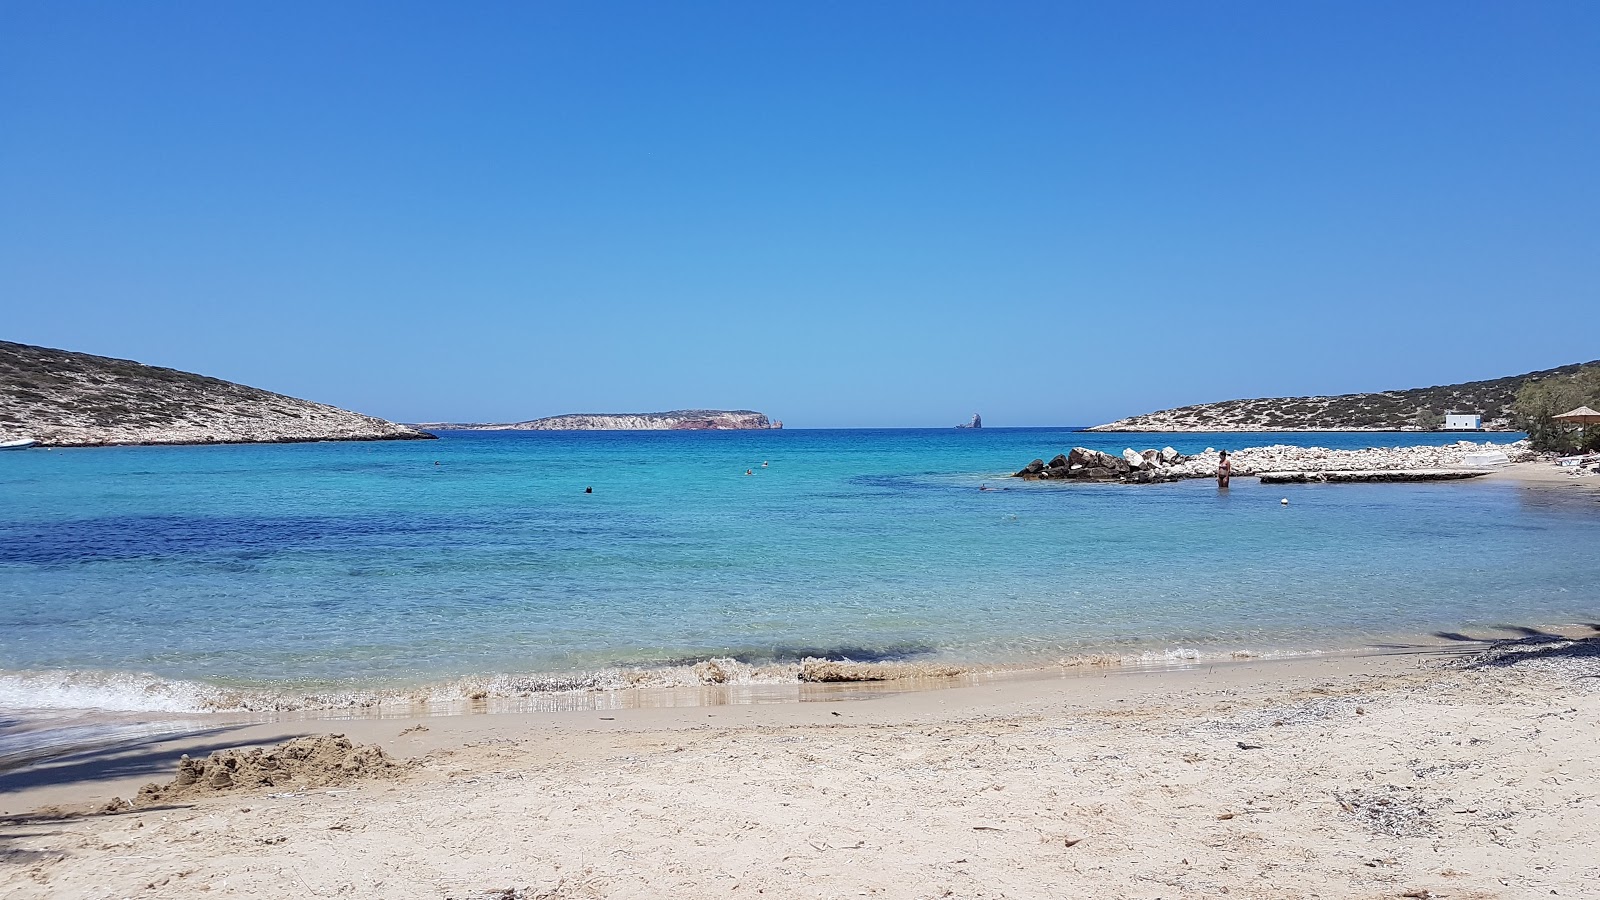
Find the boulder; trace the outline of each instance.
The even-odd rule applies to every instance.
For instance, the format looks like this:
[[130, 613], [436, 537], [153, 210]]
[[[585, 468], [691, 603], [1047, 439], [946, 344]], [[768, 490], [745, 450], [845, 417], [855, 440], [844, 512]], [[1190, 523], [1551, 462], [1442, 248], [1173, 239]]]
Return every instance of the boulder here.
[[1180, 455], [1173, 447], [1167, 446], [1160, 451], [1160, 456], [1163, 462], [1169, 464], [1179, 461]]
[[1074, 447], [1067, 458], [1068, 465], [1074, 467], [1084, 467], [1095, 465], [1098, 458], [1104, 455], [1098, 452], [1081, 447]]
[[1044, 462], [1040, 459], [1035, 459], [1026, 466], [1020, 471], [1016, 473], [1017, 476], [1026, 477], [1039, 475], [1045, 468]]

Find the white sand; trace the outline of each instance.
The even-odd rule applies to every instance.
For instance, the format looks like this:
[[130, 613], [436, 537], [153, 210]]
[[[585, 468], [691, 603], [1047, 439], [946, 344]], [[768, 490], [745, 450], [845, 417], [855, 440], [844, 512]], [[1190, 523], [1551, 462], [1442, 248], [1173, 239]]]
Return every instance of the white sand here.
[[[12, 817], [0, 830], [0, 893], [9, 898], [134, 897], [964, 897], [1577, 897], [1600, 885], [1600, 655], [1573, 655], [1568, 651], [1508, 668], [1463, 669], [1458, 658], [1435, 654], [1259, 663], [1173, 673], [1115, 673], [1011, 681], [857, 701], [438, 718], [415, 721], [304, 722], [419, 759], [405, 776], [275, 796], [265, 792], [216, 796], [188, 806], [85, 817]], [[35, 788], [0, 800], [12, 812], [42, 803], [100, 801], [140, 779], [113, 779]], [[232, 733], [233, 742], [270, 742], [306, 730], [279, 723]]]
[[1508, 465], [1484, 477], [1485, 480], [1514, 482], [1532, 487], [1553, 486], [1564, 486], [1600, 491], [1600, 475], [1578, 474], [1575, 469], [1562, 467], [1549, 460], [1539, 460]]

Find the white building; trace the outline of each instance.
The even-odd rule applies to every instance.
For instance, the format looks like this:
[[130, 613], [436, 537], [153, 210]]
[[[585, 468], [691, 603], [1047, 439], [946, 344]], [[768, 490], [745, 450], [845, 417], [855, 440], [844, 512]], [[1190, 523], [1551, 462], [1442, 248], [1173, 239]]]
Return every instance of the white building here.
[[1443, 430], [1482, 430], [1481, 415], [1473, 414], [1460, 414], [1446, 413]]

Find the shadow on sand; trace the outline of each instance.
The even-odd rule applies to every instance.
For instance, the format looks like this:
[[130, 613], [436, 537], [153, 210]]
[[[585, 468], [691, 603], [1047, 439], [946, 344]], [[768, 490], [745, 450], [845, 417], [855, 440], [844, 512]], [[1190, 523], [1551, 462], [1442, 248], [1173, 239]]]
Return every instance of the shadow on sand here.
[[1495, 633], [1477, 635], [1454, 631], [1433, 631], [1430, 635], [1452, 643], [1442, 645], [1414, 643], [1380, 643], [1372, 646], [1386, 653], [1438, 655], [1470, 658], [1469, 663], [1472, 667], [1513, 665], [1521, 661], [1545, 658], [1586, 658], [1600, 655], [1600, 623], [1584, 623], [1575, 627], [1589, 630], [1595, 634], [1574, 636], [1521, 625], [1501, 624], [1491, 627]]
[[[135, 737], [86, 748], [64, 749], [60, 754], [30, 761], [0, 772], [0, 795], [37, 788], [144, 778], [166, 782], [174, 773], [177, 762], [184, 755], [205, 756], [214, 751], [236, 747], [241, 745], [224, 737], [248, 726], [235, 725], [200, 730]], [[283, 735], [277, 740], [288, 740], [296, 735]]]
[[1475, 668], [1507, 667], [1535, 660], [1595, 660], [1595, 672], [1577, 674], [1577, 677], [1600, 677], [1600, 624], [1588, 623], [1584, 626], [1594, 633], [1588, 636], [1572, 637], [1527, 629], [1524, 637], [1495, 641], [1471, 665]]
[[[1467, 664], [1473, 668], [1506, 667], [1529, 661], [1547, 659], [1600, 659], [1600, 623], [1584, 623], [1579, 627], [1588, 629], [1591, 634], [1575, 636], [1524, 626], [1504, 624], [1494, 626], [1495, 631], [1508, 632], [1517, 636], [1482, 635], [1476, 636], [1458, 632], [1435, 631], [1432, 635], [1446, 640], [1475, 646], [1463, 649], [1475, 656]], [[1578, 677], [1600, 677], [1600, 668], [1594, 673]]]

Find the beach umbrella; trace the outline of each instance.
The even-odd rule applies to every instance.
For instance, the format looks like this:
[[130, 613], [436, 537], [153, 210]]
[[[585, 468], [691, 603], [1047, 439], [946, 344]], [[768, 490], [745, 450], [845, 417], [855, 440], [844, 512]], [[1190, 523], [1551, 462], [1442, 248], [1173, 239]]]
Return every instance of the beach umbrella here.
[[1565, 423], [1587, 425], [1600, 424], [1600, 413], [1586, 406], [1581, 406], [1573, 410], [1563, 414], [1552, 416], [1554, 420]]
[[1566, 424], [1574, 424], [1583, 426], [1584, 437], [1578, 449], [1581, 451], [1588, 442], [1588, 426], [1600, 424], [1600, 413], [1586, 406], [1581, 406], [1571, 411], [1552, 417], [1554, 421]]

